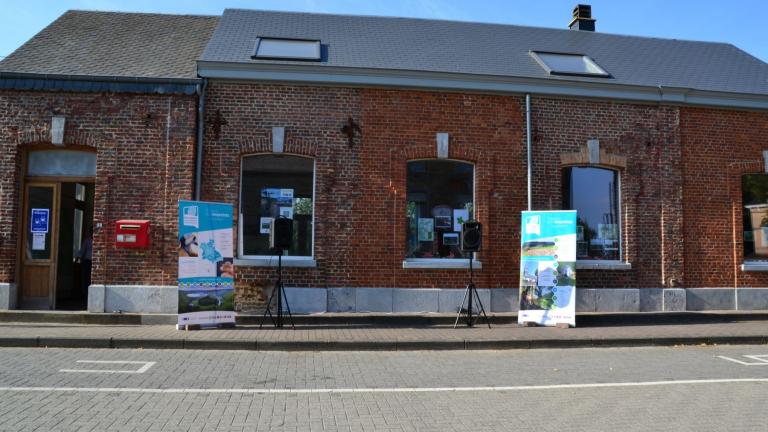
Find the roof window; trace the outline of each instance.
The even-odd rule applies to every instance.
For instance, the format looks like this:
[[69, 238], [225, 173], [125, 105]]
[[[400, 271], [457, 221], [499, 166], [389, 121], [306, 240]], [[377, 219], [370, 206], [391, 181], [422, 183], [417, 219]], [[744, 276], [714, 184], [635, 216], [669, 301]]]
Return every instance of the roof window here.
[[255, 53], [251, 58], [258, 59], [299, 60], [312, 61], [319, 61], [321, 58], [320, 40], [279, 38], [269, 37], [259, 37], [256, 41]]
[[609, 77], [611, 76], [592, 59], [586, 55], [580, 54], [541, 52], [532, 51], [531, 55], [550, 75], [573, 75], [586, 76]]

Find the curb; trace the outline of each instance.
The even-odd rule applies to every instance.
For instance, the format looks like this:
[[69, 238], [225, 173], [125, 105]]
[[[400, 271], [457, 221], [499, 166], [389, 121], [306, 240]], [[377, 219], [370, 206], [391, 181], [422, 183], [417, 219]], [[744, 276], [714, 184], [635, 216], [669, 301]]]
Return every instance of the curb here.
[[542, 339], [456, 340], [452, 341], [440, 340], [414, 341], [383, 340], [379, 341], [262, 341], [242, 339], [238, 340], [204, 340], [179, 338], [167, 339], [81, 338], [51, 337], [0, 337], [0, 348], [38, 348], [145, 349], [204, 350], [270, 351], [402, 351], [427, 350], [503, 350], [526, 349], [607, 348], [657, 346], [730, 345], [761, 345], [768, 344], [768, 336], [756, 335], [739, 336], [634, 338], [594, 339], [590, 338], [576, 339]]

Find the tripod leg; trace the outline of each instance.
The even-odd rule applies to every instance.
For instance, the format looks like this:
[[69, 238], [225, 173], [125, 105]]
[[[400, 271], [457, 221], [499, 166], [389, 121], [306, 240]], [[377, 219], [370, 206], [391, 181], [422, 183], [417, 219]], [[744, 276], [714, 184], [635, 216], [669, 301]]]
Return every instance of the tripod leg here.
[[458, 306], [458, 308], [456, 320], [453, 327], [455, 329], [461, 316], [464, 303], [464, 302], [467, 298], [467, 296], [469, 289], [469, 284], [465, 290], [464, 295], [461, 301]]
[[281, 284], [280, 288], [282, 291], [282, 297], [285, 303], [286, 308], [289, 318], [290, 319], [292, 328], [295, 330], [295, 326], [294, 322], [290, 308], [289, 301], [288, 303], [287, 297], [284, 290], [284, 286]]
[[[490, 330], [491, 326], [491, 325], [488, 317], [486, 313], [482, 302], [479, 296], [479, 294], [475, 289], [475, 295], [477, 299], [477, 302], [480, 307], [480, 310], [485, 319]], [[478, 315], [478, 320], [479, 318], [479, 313]]]
[[271, 320], [275, 325], [275, 321], [273, 316], [271, 312], [271, 307], [274, 295], [275, 295], [275, 290], [273, 290], [269, 297], [264, 314], [263, 314], [259, 327], [261, 329], [263, 325], [265, 319], [268, 314]]

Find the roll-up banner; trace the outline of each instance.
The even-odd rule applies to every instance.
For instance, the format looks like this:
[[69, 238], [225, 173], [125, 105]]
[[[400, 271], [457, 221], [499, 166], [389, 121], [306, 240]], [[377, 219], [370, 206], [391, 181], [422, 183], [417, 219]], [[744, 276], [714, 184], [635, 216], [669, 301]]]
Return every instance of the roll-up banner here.
[[180, 326], [192, 325], [209, 326], [235, 323], [234, 299], [233, 230], [233, 208], [231, 204], [191, 201], [179, 201], [179, 244], [178, 281], [179, 289], [178, 322]]
[[575, 209], [566, 211], [522, 211], [521, 259], [520, 264], [520, 304], [518, 316], [518, 323], [532, 322], [541, 325], [552, 326], [564, 323], [575, 327], [576, 249], [576, 224], [577, 218]]

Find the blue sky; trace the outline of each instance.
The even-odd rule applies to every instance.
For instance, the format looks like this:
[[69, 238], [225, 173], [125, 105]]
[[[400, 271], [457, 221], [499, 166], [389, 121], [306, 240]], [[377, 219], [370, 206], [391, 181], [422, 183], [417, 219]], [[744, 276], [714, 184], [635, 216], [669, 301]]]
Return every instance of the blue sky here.
[[[367, 0], [229, 0], [223, 1], [183, 0], [43, 0], [21, 1], [1, 0], [3, 12], [0, 16], [0, 58], [9, 54], [68, 9], [127, 11], [191, 14], [220, 14], [224, 8], [238, 8], [416, 17], [500, 23], [560, 28], [566, 28], [576, 0], [391, 0], [385, 1]], [[681, 39], [726, 42], [731, 43], [768, 63], [768, 0], [733, 0], [729, 1], [695, 0], [591, 0], [581, 1], [592, 5], [598, 32]]]

